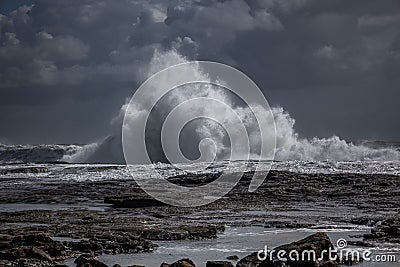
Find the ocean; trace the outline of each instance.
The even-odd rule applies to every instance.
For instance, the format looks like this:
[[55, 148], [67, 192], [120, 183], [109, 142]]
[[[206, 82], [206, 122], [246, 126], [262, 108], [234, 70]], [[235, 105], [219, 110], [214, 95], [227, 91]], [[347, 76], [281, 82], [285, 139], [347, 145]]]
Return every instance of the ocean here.
[[[333, 244], [341, 237], [354, 242], [364, 241], [362, 237], [388, 218], [398, 216], [400, 161], [396, 158], [399, 148], [398, 143], [372, 142], [356, 143], [366, 154], [355, 160], [297, 160], [293, 159], [269, 161], [223, 161], [210, 163], [176, 164], [157, 163], [127, 166], [120, 163], [64, 161], [88, 148], [84, 145], [0, 145], [0, 222], [2, 233], [17, 234], [32, 232], [48, 232], [54, 240], [59, 240], [66, 246], [86, 240], [98, 240], [94, 236], [100, 236], [107, 232], [133, 231], [134, 233], [157, 229], [173, 233], [179, 233], [188, 226], [216, 225], [223, 228], [213, 239], [198, 239], [194, 237], [171, 238], [163, 236], [151, 237], [152, 242], [159, 247], [153, 253], [126, 253], [122, 251], [111, 254], [105, 250], [97, 258], [110, 266], [117, 262], [123, 265], [140, 264], [147, 266], [158, 266], [163, 262], [173, 262], [182, 258], [190, 258], [203, 267], [208, 260], [225, 260], [229, 256], [235, 255], [242, 258], [267, 244], [273, 246], [295, 241], [316, 232], [327, 232]], [[164, 206], [127, 209], [116, 208], [104, 201], [106, 196], [129, 197], [138, 195], [135, 179], [153, 179], [155, 169], [165, 177], [179, 177], [184, 181], [186, 177], [205, 177], [227, 172], [233, 173], [242, 170], [245, 165], [245, 173], [251, 173], [257, 167], [259, 171], [269, 170], [272, 174], [254, 195], [242, 189], [235, 189], [219, 201], [204, 207], [186, 209]], [[393, 255], [400, 260], [400, 245], [376, 240], [369, 249], [358, 242], [349, 247], [358, 250], [372, 249], [375, 255]], [[363, 262], [360, 266], [392, 266], [397, 263]], [[74, 267], [73, 258], [59, 261]], [[85, 224], [82, 218], [93, 218]], [[148, 198], [141, 196], [145, 202]], [[383, 155], [389, 151], [388, 156]]]

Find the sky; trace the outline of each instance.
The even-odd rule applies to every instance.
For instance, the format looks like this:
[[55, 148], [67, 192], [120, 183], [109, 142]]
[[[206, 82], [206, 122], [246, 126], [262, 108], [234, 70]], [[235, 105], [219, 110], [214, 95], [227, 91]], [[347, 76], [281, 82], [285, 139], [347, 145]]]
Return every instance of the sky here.
[[23, 5], [31, 5], [33, 2], [33, 0], [1, 0], [0, 3], [0, 13], [3, 14], [7, 14], [13, 11], [19, 7]]
[[113, 127], [111, 122], [118, 114], [122, 106], [144, 80], [143, 72], [156, 51], [175, 50], [189, 60], [210, 60], [232, 65], [247, 74], [259, 85], [271, 106], [282, 106], [296, 121], [295, 128], [300, 135], [307, 138], [337, 136], [349, 140], [371, 139], [376, 140], [400, 140], [399, 105], [400, 91], [400, 2], [396, 0], [214, 0], [118, 0], [98, 0], [66, 1], [44, 0], [22, 1], [0, 0], [0, 99], [0, 142], [15, 143], [89, 143], [108, 135]]

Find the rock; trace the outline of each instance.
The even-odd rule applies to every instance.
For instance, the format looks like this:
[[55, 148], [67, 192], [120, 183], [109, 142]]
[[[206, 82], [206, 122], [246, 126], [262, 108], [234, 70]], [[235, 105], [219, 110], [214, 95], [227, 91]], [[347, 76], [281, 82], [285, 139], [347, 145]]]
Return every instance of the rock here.
[[239, 260], [239, 257], [236, 255], [231, 255], [233, 256], [229, 256], [225, 259], [231, 260], [234, 260], [235, 261]]
[[53, 241], [53, 242], [46, 244], [43, 247], [42, 245], [43, 250], [47, 252], [51, 257], [55, 258], [62, 259], [66, 258], [67, 254], [65, 246], [60, 242], [56, 241]]
[[0, 252], [0, 259], [2, 260], [6, 260], [13, 261], [17, 260], [21, 258], [26, 258], [27, 249], [22, 247], [18, 247], [20, 248], [16, 248], [4, 250]]
[[166, 263], [163, 263], [159, 266], [162, 267], [169, 267], [170, 265]]
[[[400, 183], [398, 176], [375, 174], [368, 175], [360, 174], [303, 174], [272, 170], [266, 181], [256, 192], [248, 194], [248, 187], [253, 177], [249, 172], [229, 194], [209, 206], [183, 209], [178, 207], [168, 206], [118, 211], [111, 209], [100, 211], [88, 209], [48, 210], [35, 210], [0, 213], [0, 222], [4, 236], [0, 238], [2, 247], [0, 254], [6, 257], [16, 257], [18, 262], [27, 250], [20, 248], [26, 240], [17, 244], [10, 241], [15, 237], [28, 233], [49, 232], [50, 236], [67, 237], [63, 243], [68, 248], [66, 253], [71, 253], [75, 256], [83, 253], [73, 249], [71, 244], [83, 239], [103, 247], [103, 253], [111, 254], [126, 253], [135, 253], [136, 249], [146, 251], [146, 244], [138, 240], [143, 232], [150, 228], [156, 229], [153, 238], [206, 238], [214, 235], [211, 229], [208, 234], [197, 230], [197, 226], [206, 226], [212, 222], [221, 225], [228, 224], [244, 226], [262, 226], [274, 219], [265, 216], [266, 210], [280, 214], [275, 220], [284, 222], [281, 227], [298, 227], [305, 223], [315, 224], [322, 219], [333, 222], [340, 220], [347, 223], [352, 218], [367, 218], [376, 226], [393, 213], [376, 213], [375, 210], [394, 211], [398, 209], [398, 190]], [[122, 181], [105, 179], [104, 181], [88, 182], [37, 183], [26, 185], [22, 184], [18, 187], [6, 186], [6, 192], [0, 190], [1, 203], [67, 203], [75, 205], [94, 203], [106, 195], [127, 196], [139, 196], [141, 190], [132, 179]], [[40, 241], [41, 237], [34, 236], [34, 242], [38, 243], [37, 247], [58, 261], [49, 250], [46, 242]], [[89, 171], [86, 166], [76, 167], [65, 165], [65, 174], [85, 172]], [[335, 212], [338, 201], [346, 206], [340, 219]], [[377, 187], [375, 182], [390, 181], [394, 187]], [[388, 233], [396, 233], [393, 229], [388, 228], [382, 232], [382, 236]], [[353, 188], [352, 184], [363, 184], [364, 188]], [[314, 211], [308, 210], [311, 205], [321, 208]], [[181, 179], [184, 184], [187, 179], [185, 174]], [[152, 215], [161, 214], [166, 216], [160, 218]], [[197, 183], [197, 177], [193, 177], [193, 184]], [[55, 247], [55, 251], [66, 252]], [[92, 167], [97, 172], [97, 165]], [[165, 230], [159, 236], [160, 230]], [[294, 209], [296, 215], [291, 214]], [[260, 244], [260, 248], [265, 244]]]
[[121, 267], [121, 265], [117, 264], [115, 264], [111, 267]]
[[206, 266], [207, 267], [233, 267], [232, 263], [227, 261], [207, 261]]
[[87, 254], [99, 254], [103, 253], [108, 254], [126, 254], [146, 252], [150, 252], [154, 250], [157, 246], [149, 241], [139, 237], [134, 234], [123, 232], [119, 232], [117, 233], [104, 233], [97, 235], [89, 236], [90, 240], [82, 240], [79, 242], [66, 242], [67, 245], [71, 250]]
[[83, 253], [94, 254], [99, 254], [103, 252], [103, 247], [99, 244], [96, 243], [92, 241], [81, 240], [80, 242], [72, 242], [68, 243], [68, 246], [74, 251], [78, 251]]
[[266, 265], [261, 265], [262, 263], [263, 262], [259, 260], [257, 256], [257, 252], [255, 252], [243, 258], [237, 263], [236, 267], [251, 267], [268, 266]]
[[[240, 260], [236, 266], [237, 267], [276, 267], [280, 266], [301, 267], [316, 267], [327, 266], [337, 267], [339, 263], [330, 261], [328, 251], [334, 248], [328, 236], [324, 233], [317, 233], [298, 241], [288, 244], [280, 246], [272, 250], [275, 253], [268, 254], [265, 260], [259, 260], [256, 252]], [[291, 251], [296, 251], [301, 256], [303, 251], [314, 251], [316, 256], [314, 261], [313, 257], [309, 260], [307, 254], [303, 260], [300, 256], [298, 261], [292, 261], [288, 256]], [[286, 262], [279, 260], [277, 256], [278, 251], [284, 251], [287, 253], [282, 257], [288, 258]], [[321, 253], [327, 251], [323, 254]]]
[[44, 261], [52, 262], [53, 260], [47, 253], [40, 249], [36, 247], [33, 247], [28, 251], [27, 256], [29, 258], [33, 258]]
[[396, 217], [395, 217], [385, 220], [379, 225], [372, 229], [370, 234], [365, 234], [363, 239], [385, 242], [397, 243], [400, 244], [400, 216]]
[[12, 239], [12, 243], [15, 244], [33, 245], [33, 246], [37, 245], [41, 245], [50, 243], [54, 242], [50, 237], [48, 234], [40, 233], [36, 233], [34, 234], [29, 234], [17, 236]]
[[110, 196], [104, 198], [104, 203], [111, 204], [112, 204], [114, 208], [138, 208], [147, 207], [158, 206], [162, 206], [166, 205], [166, 204], [155, 199], [146, 196], [128, 197]]
[[73, 262], [77, 264], [77, 267], [108, 267], [107, 265], [99, 261], [94, 257], [90, 255], [86, 254], [82, 254], [84, 255], [81, 255]]
[[87, 262], [90, 260], [88, 259], [94, 258], [90, 255], [88, 254], [85, 254], [81, 255], [77, 258], [74, 260], [74, 264], [75, 263], [78, 265], [82, 265]]
[[214, 181], [218, 178], [220, 177], [220, 173], [211, 173], [206, 175], [202, 174], [181, 174], [171, 177], [168, 178], [168, 182], [169, 181], [180, 186], [193, 187], [204, 185], [210, 183]]
[[209, 239], [216, 238], [217, 236], [217, 228], [214, 226], [206, 226], [208, 227], [202, 226], [192, 226], [188, 227], [182, 228], [187, 231], [188, 231], [190, 240], [191, 239]]
[[8, 236], [2, 236], [0, 243], [1, 250], [0, 251], [0, 260], [17, 261], [21, 259], [26, 259], [42, 261], [46, 264], [55, 260], [65, 259], [67, 255], [66, 249], [62, 243], [57, 241], [52, 240], [48, 234], [40, 233], [30, 234], [18, 235], [14, 237]]
[[188, 239], [188, 234], [186, 231], [179, 229], [173, 229], [169, 230], [163, 229], [145, 229], [141, 235], [142, 238], [149, 240], [163, 240], [167, 241], [174, 240], [181, 240]]
[[194, 262], [189, 259], [182, 259], [169, 265], [169, 267], [196, 267], [194, 263]]
[[148, 229], [143, 230], [141, 237], [148, 240], [168, 240], [166, 241], [175, 240], [184, 240], [186, 239], [193, 240], [212, 239], [217, 237], [217, 232], [221, 229], [214, 226], [189, 226], [176, 228], [166, 229], [160, 229], [156, 228]]

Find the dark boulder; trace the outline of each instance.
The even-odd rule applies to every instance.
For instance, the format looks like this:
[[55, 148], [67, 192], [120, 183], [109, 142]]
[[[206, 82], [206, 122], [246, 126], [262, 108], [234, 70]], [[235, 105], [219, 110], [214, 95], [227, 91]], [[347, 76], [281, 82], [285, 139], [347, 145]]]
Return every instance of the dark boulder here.
[[101, 262], [91, 255], [90, 255], [85, 254], [81, 255], [73, 262], [77, 264], [76, 267], [90, 267], [88, 266], [95, 267], [108, 267], [107, 265]]
[[180, 259], [182, 260], [178, 260], [178, 261], [173, 263], [168, 266], [170, 267], [196, 267], [196, 266], [193, 261], [192, 261], [189, 259]]
[[67, 258], [67, 252], [65, 246], [61, 242], [55, 241], [47, 234], [41, 233], [30, 233], [28, 234], [15, 236], [15, 237], [3, 235], [0, 239], [0, 245], [1, 249], [0, 254], [0, 260], [16, 261], [22, 259], [34, 259], [45, 262], [51, 262], [54, 260], [61, 260]]
[[372, 229], [370, 234], [365, 234], [364, 237], [365, 240], [371, 240], [383, 242], [397, 243], [400, 244], [400, 217], [393, 217], [395, 218], [391, 218], [384, 221], [379, 225]]
[[47, 253], [40, 249], [36, 247], [32, 247], [27, 253], [27, 257], [30, 258], [39, 259], [37, 260], [52, 262], [53, 260]]
[[69, 242], [68, 245], [73, 251], [78, 251], [83, 253], [94, 254], [101, 254], [103, 251], [103, 247], [102, 245], [92, 241], [84, 240], [79, 241], [81, 242]]
[[[334, 248], [328, 236], [324, 233], [317, 233], [298, 241], [277, 247], [267, 254], [264, 260], [260, 260], [258, 257], [258, 251], [240, 260], [236, 266], [239, 267], [281, 267], [285, 266], [296, 267], [329, 267], [327, 266], [337, 267], [338, 263], [335, 261], [330, 261], [328, 252]], [[278, 251], [283, 251], [286, 253], [280, 256], [280, 258], [285, 258], [287, 261], [280, 260], [277, 255]], [[290, 260], [289, 254], [291, 252], [292, 258], [296, 260]], [[316, 253], [314, 258], [313, 253], [309, 254], [309, 251]]]

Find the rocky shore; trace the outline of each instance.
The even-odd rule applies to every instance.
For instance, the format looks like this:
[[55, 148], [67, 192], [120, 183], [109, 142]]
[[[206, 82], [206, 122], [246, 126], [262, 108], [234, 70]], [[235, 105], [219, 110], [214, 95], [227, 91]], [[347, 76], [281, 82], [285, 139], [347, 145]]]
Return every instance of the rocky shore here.
[[[95, 255], [102, 252], [106, 252], [100, 244], [93, 243], [89, 246], [81, 244], [72, 247], [70, 242], [61, 242], [55, 241], [46, 234], [40, 233], [14, 237], [2, 235], [0, 246], [1, 250], [0, 257], [0, 266], [49, 266], [66, 267], [66, 265], [58, 262], [66, 258], [75, 256], [79, 254], [74, 261], [77, 267], [111, 267], [97, 259]], [[334, 250], [334, 246], [326, 233], [319, 232], [303, 239], [274, 248], [264, 254], [259, 252], [255, 252], [239, 260], [238, 256], [233, 256], [227, 257], [227, 260], [213, 261], [207, 261], [206, 267], [288, 267], [337, 267], [343, 264], [347, 266], [357, 264], [350, 259], [344, 258], [339, 258], [336, 252], [332, 254], [325, 253], [331, 250]], [[128, 238], [120, 241], [125, 250], [119, 252], [132, 253], [150, 252], [154, 247], [151, 243], [140, 238], [133, 239]], [[315, 252], [315, 258], [310, 257], [298, 260], [283, 260], [277, 255], [279, 251], [285, 251], [287, 256], [294, 252], [301, 256], [304, 251], [311, 251]], [[170, 264], [164, 262], [160, 264], [160, 267], [196, 267], [196, 265], [190, 258], [182, 259]], [[387, 224], [399, 218], [386, 220], [383, 224]], [[130, 265], [127, 267], [146, 267], [141, 265]], [[228, 260], [238, 261], [235, 266]], [[373, 232], [380, 232], [379, 227], [376, 227]], [[122, 267], [117, 262], [112, 267]], [[393, 233], [389, 233], [389, 237], [394, 237]], [[332, 256], [337, 257], [336, 260], [332, 260]], [[121, 247], [115, 244], [111, 247]], [[396, 239], [400, 238], [397, 232]]]
[[[337, 174], [302, 174], [283, 171], [271, 171], [261, 187], [255, 192], [249, 193], [250, 174], [245, 175], [236, 187], [225, 197], [207, 206], [192, 208], [181, 208], [168, 206], [153, 200], [143, 193], [133, 180], [105, 180], [98, 182], [84, 181], [42, 182], [12, 186], [12, 183], [2, 183], [0, 193], [0, 266], [62, 266], [64, 259], [75, 258], [77, 266], [106, 266], [95, 258], [102, 254], [150, 253], [157, 248], [156, 241], [167, 240], [203, 240], [214, 239], [228, 226], [259, 226], [269, 228], [314, 228], [323, 223], [341, 224], [346, 223], [374, 226], [370, 234], [364, 235], [363, 239], [365, 243], [382, 242], [399, 243], [400, 179], [397, 175]], [[252, 255], [236, 261], [232, 258], [209, 262], [206, 266], [231, 266], [235, 262], [240, 267], [265, 266], [282, 266], [277, 263], [257, 263]], [[170, 178], [174, 183], [190, 186], [196, 186], [212, 181], [216, 175], [189, 175]], [[287, 246], [298, 246], [299, 250], [303, 245], [312, 242], [317, 249], [332, 245], [322, 233], [307, 240]], [[160, 266], [195, 266], [193, 262], [183, 259], [177, 262]], [[304, 266], [336, 266], [336, 262], [319, 262]]]
[[[1, 247], [0, 260], [1, 266], [63, 266], [57, 262], [80, 253], [74, 262], [77, 267], [107, 267], [107, 265], [96, 259], [95, 255], [103, 252], [108, 253], [107, 249], [122, 249], [117, 253], [131, 253], [150, 252], [154, 247], [151, 243], [140, 238], [121, 238], [120, 245], [112, 242], [107, 244], [101, 242], [95, 243], [94, 241], [81, 243], [62, 242], [55, 241], [46, 234], [40, 233], [14, 237], [1, 235], [0, 249]], [[299, 241], [276, 248], [278, 250], [296, 250], [300, 252], [305, 249], [312, 249], [317, 252], [318, 259], [321, 255], [322, 250], [327, 250], [334, 247], [328, 237], [325, 233], [317, 233]], [[276, 255], [270, 257], [266, 257], [266, 260], [259, 260], [256, 252], [238, 261], [236, 267], [277, 266], [281, 266], [282, 262], [276, 259]], [[332, 262], [326, 259], [315, 261], [301, 262], [296, 265], [289, 266], [320, 266], [318, 267], [338, 266], [338, 262]], [[160, 267], [196, 267], [195, 263], [189, 259], [183, 259], [171, 264], [161, 263]], [[234, 266], [229, 261], [208, 261], [206, 267], [225, 267]], [[116, 263], [114, 267], [121, 266]], [[117, 250], [111, 250], [112, 254]]]

